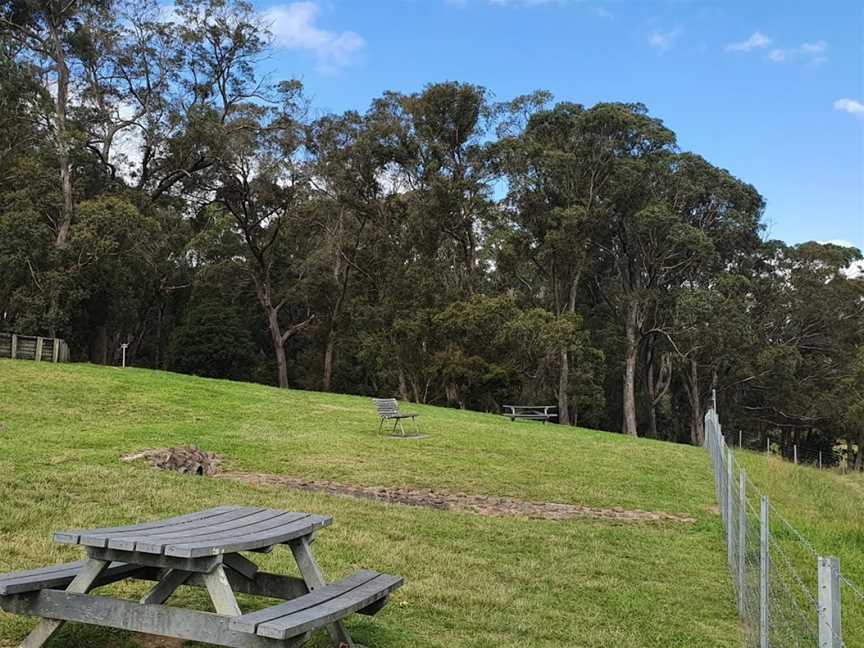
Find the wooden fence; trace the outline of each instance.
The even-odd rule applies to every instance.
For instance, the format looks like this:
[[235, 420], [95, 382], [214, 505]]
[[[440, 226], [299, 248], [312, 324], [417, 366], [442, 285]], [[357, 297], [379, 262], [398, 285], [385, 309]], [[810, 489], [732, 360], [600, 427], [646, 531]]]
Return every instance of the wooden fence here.
[[65, 341], [57, 338], [26, 336], [0, 332], [0, 358], [6, 358], [53, 362], [69, 362], [69, 348]]

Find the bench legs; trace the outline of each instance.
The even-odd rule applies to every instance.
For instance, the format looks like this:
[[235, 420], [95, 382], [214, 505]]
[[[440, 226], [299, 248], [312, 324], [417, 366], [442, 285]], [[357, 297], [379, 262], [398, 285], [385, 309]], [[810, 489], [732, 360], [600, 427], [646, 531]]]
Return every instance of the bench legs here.
[[[89, 559], [66, 589], [67, 593], [84, 594], [88, 592], [96, 581], [108, 567], [110, 563], [106, 561], [94, 559]], [[18, 648], [39, 648], [45, 644], [64, 623], [64, 621], [52, 619], [42, 619], [37, 626], [25, 639]]]
[[221, 565], [216, 567], [213, 571], [202, 575], [204, 582], [217, 613], [226, 616], [240, 616], [241, 612], [238, 605], [230, 583], [223, 567]]
[[[308, 538], [302, 537], [289, 543], [290, 547], [303, 578], [310, 592], [326, 585], [323, 575], [310, 549]], [[334, 648], [358, 648], [351, 638], [344, 625], [340, 620], [327, 626], [327, 630]]]

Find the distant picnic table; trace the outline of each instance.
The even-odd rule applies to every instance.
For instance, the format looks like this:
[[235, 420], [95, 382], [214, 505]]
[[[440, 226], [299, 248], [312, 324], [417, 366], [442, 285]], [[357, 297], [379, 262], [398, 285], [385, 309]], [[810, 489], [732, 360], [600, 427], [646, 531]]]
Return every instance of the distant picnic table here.
[[[10, 612], [43, 618], [20, 647], [35, 648], [43, 645], [66, 621], [71, 621], [235, 648], [292, 648], [304, 644], [315, 629], [326, 628], [334, 646], [355, 646], [341, 619], [355, 612], [372, 616], [382, 608], [391, 592], [402, 585], [403, 578], [364, 570], [327, 585], [310, 547], [314, 533], [333, 522], [330, 517], [258, 508], [220, 507], [159, 521], [129, 526], [55, 532], [55, 543], [81, 545], [87, 554], [86, 560], [0, 576], [0, 609]], [[281, 543], [290, 547], [302, 578], [263, 572], [240, 552], [268, 552]], [[152, 589], [138, 602], [88, 594], [91, 589], [129, 578], [156, 581]], [[163, 605], [180, 585], [206, 588], [215, 608], [216, 614]], [[237, 603], [235, 592], [284, 600], [279, 604], [243, 615]]]
[[545, 425], [545, 421], [558, 420], [558, 410], [557, 406], [541, 405], [503, 405], [503, 415], [508, 417], [513, 421], [518, 419], [537, 420], [541, 420]]

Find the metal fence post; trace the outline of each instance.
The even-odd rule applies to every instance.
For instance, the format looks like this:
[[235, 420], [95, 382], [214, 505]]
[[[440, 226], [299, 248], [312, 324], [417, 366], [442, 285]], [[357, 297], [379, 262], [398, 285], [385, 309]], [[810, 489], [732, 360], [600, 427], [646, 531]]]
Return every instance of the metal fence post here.
[[11, 359], [16, 359], [18, 342], [17, 335], [13, 333], [11, 336]]
[[769, 540], [769, 504], [768, 497], [763, 495], [760, 501], [760, 622], [759, 626], [760, 636], [760, 648], [770, 648], [769, 641], [769, 577], [770, 563]]
[[818, 557], [818, 566], [819, 648], [843, 648], [841, 618], [840, 567], [838, 557]]
[[793, 446], [794, 458], [794, 463], [798, 465], [798, 448], [797, 444]]
[[726, 517], [727, 523], [726, 527], [727, 545], [727, 555], [730, 568], [734, 568], [734, 535], [733, 530], [734, 526], [733, 497], [733, 487], [734, 477], [733, 456], [731, 448], [727, 448], [726, 501]]
[[739, 500], [738, 523], [738, 578], [739, 612], [743, 619], [746, 613], [745, 607], [746, 603], [745, 581], [746, 577], [746, 537], [747, 515], [746, 486], [746, 471], [741, 469], [739, 473]]

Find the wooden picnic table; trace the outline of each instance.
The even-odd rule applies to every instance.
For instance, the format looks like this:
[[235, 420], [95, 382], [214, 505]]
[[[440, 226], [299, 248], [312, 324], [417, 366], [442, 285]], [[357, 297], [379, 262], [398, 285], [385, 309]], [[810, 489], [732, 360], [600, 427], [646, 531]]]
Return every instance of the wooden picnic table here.
[[[20, 647], [39, 648], [67, 621], [84, 623], [235, 648], [288, 648], [302, 645], [314, 630], [325, 627], [334, 646], [351, 648], [355, 645], [341, 620], [355, 612], [372, 616], [382, 608], [391, 592], [402, 585], [403, 578], [363, 570], [335, 583], [327, 584], [310, 548], [316, 532], [332, 523], [330, 517], [260, 508], [225, 506], [146, 524], [55, 532], [54, 542], [83, 546], [86, 560], [0, 576], [0, 609], [43, 618]], [[290, 547], [302, 578], [263, 572], [241, 552], [268, 552], [281, 543]], [[156, 582], [140, 602], [89, 594], [92, 589], [129, 578]], [[167, 599], [182, 585], [206, 588], [216, 613], [165, 606]], [[286, 602], [244, 615], [236, 603], [235, 592], [278, 599]]]
[[536, 405], [503, 405], [504, 410], [503, 415], [509, 418], [513, 421], [517, 419], [540, 420], [545, 424], [546, 421], [558, 420], [558, 407], [547, 405], [542, 406]]

